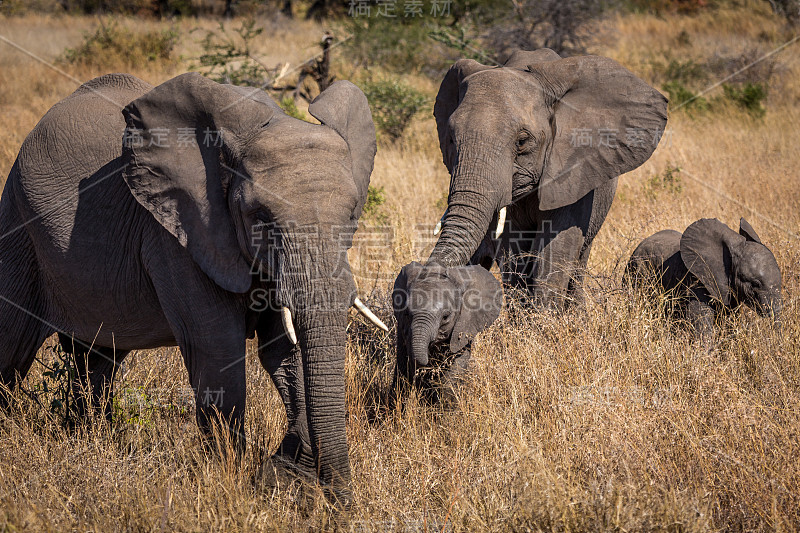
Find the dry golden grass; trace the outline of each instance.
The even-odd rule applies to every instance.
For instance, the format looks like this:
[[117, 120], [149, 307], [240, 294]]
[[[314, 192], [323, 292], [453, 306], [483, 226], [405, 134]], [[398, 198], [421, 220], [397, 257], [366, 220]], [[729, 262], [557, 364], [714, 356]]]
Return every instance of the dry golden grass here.
[[[773, 530], [800, 530], [800, 313], [798, 309], [800, 206], [797, 178], [800, 165], [800, 77], [798, 43], [774, 56], [781, 70], [761, 121], [731, 109], [691, 119], [680, 112], [670, 116], [670, 135], [645, 165], [621, 179], [616, 202], [597, 240], [590, 264], [586, 307], [560, 316], [510, 309], [475, 343], [470, 379], [450, 409], [430, 408], [411, 400], [403, 412], [383, 405], [393, 358], [392, 337], [373, 332], [358, 317], [352, 322], [348, 367], [349, 436], [355, 501], [350, 512], [335, 517], [313, 488], [274, 472], [267, 459], [281, 438], [285, 423], [276, 393], [254, 355], [249, 357], [248, 450], [240, 465], [212, 459], [203, 452], [186, 395], [187, 377], [176, 349], [135, 352], [128, 362], [129, 373], [117, 384], [119, 417], [115, 426], [65, 432], [44, 418], [45, 410], [23, 397], [15, 412], [0, 415], [0, 524], [10, 530], [166, 530], [199, 531], [315, 530], [329, 526], [354, 531], [569, 530]], [[665, 325], [662, 307], [622, 288], [619, 276], [629, 253], [641, 239], [662, 228], [682, 229], [699, 217], [717, 217], [735, 228], [739, 216], [747, 217], [776, 255], [785, 275], [785, 322], [780, 335], [745, 310], [724, 323], [717, 349], [707, 354], [682, 328]], [[393, 229], [383, 255], [367, 265], [359, 247], [366, 232], [360, 232], [352, 255], [363, 293], [374, 290], [373, 307], [388, 320], [387, 289], [401, 265], [426, 256], [417, 226], [436, 222], [448, 182], [430, 115], [424, 114], [401, 143], [379, 149], [372, 183], [386, 188], [385, 212]], [[781, 25], [764, 11], [729, 9], [692, 18], [625, 16], [606, 23], [605, 39], [594, 51], [612, 56], [655, 82], [650, 62], [668, 50], [680, 57], [707, 58], [715, 52], [777, 47], [786, 35]], [[0, 176], [5, 177], [23, 139], [48, 107], [74, 90], [78, 83], [0, 42]], [[0, 34], [49, 61], [97, 23], [89, 18], [28, 17], [0, 19]], [[268, 30], [258, 51], [268, 64], [297, 61], [313, 53], [321, 26], [293, 22], [290, 30]], [[669, 166], [679, 166], [682, 191], [645, 195], [648, 179]], [[185, 60], [133, 72], [155, 84], [187, 68]], [[214, 21], [181, 21], [179, 53], [188, 58], [198, 50], [188, 32], [196, 24], [213, 27]], [[72, 77], [83, 81], [98, 73], [62, 66]], [[685, 28], [692, 42], [675, 50], [677, 35]], [[38, 364], [25, 383], [29, 389], [42, 380]], [[169, 25], [129, 20], [122, 24], [151, 27]], [[432, 95], [436, 83], [414, 80]]]

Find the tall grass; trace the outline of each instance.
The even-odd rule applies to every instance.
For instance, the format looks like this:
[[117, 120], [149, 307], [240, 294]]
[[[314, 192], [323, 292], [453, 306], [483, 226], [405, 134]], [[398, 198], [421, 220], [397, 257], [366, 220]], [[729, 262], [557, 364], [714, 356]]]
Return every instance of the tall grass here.
[[[355, 500], [349, 512], [334, 516], [314, 487], [276, 471], [268, 460], [286, 429], [279, 399], [253, 352], [248, 355], [247, 453], [239, 463], [210, 458], [203, 449], [186, 394], [188, 379], [176, 348], [134, 352], [127, 363], [129, 371], [117, 384], [116, 423], [66, 431], [49, 422], [41, 406], [22, 394], [9, 413], [0, 415], [0, 525], [10, 530], [318, 531], [321, 526], [349, 531], [662, 530], [796, 530], [800, 528], [800, 354], [799, 268], [800, 190], [797, 186], [800, 82], [796, 48], [775, 55], [783, 73], [766, 100], [766, 114], [761, 120], [733, 107], [695, 118], [674, 112], [668, 126], [671, 133], [645, 165], [621, 179], [617, 199], [595, 243], [589, 267], [586, 305], [560, 316], [517, 309], [512, 299], [498, 321], [475, 341], [469, 380], [448, 408], [429, 407], [411, 397], [402, 411], [386, 401], [394, 356], [393, 337], [370, 328], [355, 314], [351, 323], [347, 370], [348, 428]], [[679, 325], [665, 323], [662, 304], [625, 288], [620, 281], [625, 261], [639, 240], [665, 227], [681, 230], [700, 217], [717, 217], [734, 228], [744, 215], [773, 250], [784, 273], [785, 319], [781, 333], [746, 309], [723, 322], [715, 350], [706, 351]], [[391, 228], [379, 258], [367, 257], [365, 232], [359, 231], [351, 257], [362, 295], [391, 324], [388, 290], [401, 265], [427, 255], [430, 228], [438, 220], [448, 181], [430, 114], [417, 118], [397, 143], [380, 146], [372, 181], [387, 197], [381, 208]], [[654, 56], [675, 43], [683, 29], [691, 35], [686, 57], [709, 57], [762, 44], [760, 33], [781, 34], [779, 21], [757, 12], [726, 9], [718, 17], [624, 16], [612, 22], [618, 39], [604, 41], [593, 51], [610, 55], [646, 77]], [[0, 174], [4, 180], [22, 141], [48, 107], [71, 92], [78, 83], [0, 43], [0, 117]], [[89, 18], [47, 18], [31, 16], [2, 20], [2, 34], [49, 61], [78, 44], [95, 23]], [[269, 65], [281, 60], [296, 63], [311, 54], [321, 28], [307, 22], [268, 31], [258, 51]], [[155, 84], [180, 71], [182, 67], [147, 63], [132, 71]], [[186, 22], [178, 22], [177, 57], [198, 54]], [[653, 188], [653, 178], [679, 166], [680, 188]], [[87, 66], [61, 67], [81, 81], [100, 73]], [[406, 81], [433, 97], [437, 83], [411, 76]], [[25, 384], [28, 388], [42, 380], [42, 367], [35, 365]], [[122, 21], [156, 30], [167, 28], [162, 23]]]

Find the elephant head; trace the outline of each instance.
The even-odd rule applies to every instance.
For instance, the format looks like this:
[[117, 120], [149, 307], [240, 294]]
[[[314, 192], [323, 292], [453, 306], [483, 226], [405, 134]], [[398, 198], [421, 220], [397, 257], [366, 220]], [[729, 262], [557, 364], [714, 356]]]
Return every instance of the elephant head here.
[[772, 316], [775, 320], [779, 320], [781, 308], [781, 273], [774, 255], [762, 242], [748, 222], [742, 217], [738, 234], [717, 219], [701, 219], [690, 225], [683, 234], [680, 241], [680, 255], [687, 269], [697, 278], [713, 299], [727, 306], [744, 304], [754, 309], [762, 316]]
[[343, 80], [332, 85], [311, 104], [308, 111], [322, 123], [312, 124], [287, 116], [263, 91], [215, 83], [193, 72], [171, 79], [128, 105], [124, 111], [127, 127], [123, 152], [124, 178], [134, 197], [185, 248], [202, 271], [224, 291], [245, 294], [260, 283], [272, 288], [268, 303], [283, 307], [287, 333], [296, 333], [302, 353], [310, 435], [321, 481], [346, 485], [351, 477], [345, 431], [345, 400], [344, 371], [347, 311], [354, 300], [354, 283], [346, 257], [366, 195], [376, 149], [375, 133], [367, 101], [360, 89]]
[[451, 175], [447, 212], [444, 216], [439, 239], [429, 259], [447, 266], [465, 264], [481, 242], [496, 214], [508, 205], [530, 194], [537, 195], [539, 208], [544, 211], [575, 203], [590, 191], [639, 166], [650, 157], [665, 127], [667, 100], [657, 91], [613, 60], [595, 56], [562, 58], [550, 49], [515, 52], [503, 66], [494, 68], [466, 59], [457, 61], [446, 74], [437, 96], [434, 109], [443, 160]]
[[402, 269], [395, 282], [393, 292], [393, 307], [398, 326], [397, 349], [397, 368], [400, 375], [412, 382], [416, 368], [429, 366], [431, 350], [441, 349], [452, 354], [460, 353], [476, 335], [485, 329], [497, 319], [502, 305], [502, 286], [491, 273], [479, 265], [447, 268], [436, 265], [425, 266], [413, 261]]

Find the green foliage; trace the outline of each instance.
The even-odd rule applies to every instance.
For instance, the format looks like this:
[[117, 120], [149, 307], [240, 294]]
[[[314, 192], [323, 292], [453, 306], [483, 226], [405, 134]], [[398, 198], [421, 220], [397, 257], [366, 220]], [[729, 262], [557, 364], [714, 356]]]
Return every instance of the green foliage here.
[[671, 81], [676, 81], [688, 84], [707, 81], [708, 77], [707, 73], [703, 65], [698, 63], [691, 59], [685, 61], [681, 61], [673, 58], [664, 69], [664, 74], [667, 79]]
[[645, 184], [644, 191], [646, 197], [652, 200], [656, 199], [660, 193], [664, 192], [675, 195], [679, 194], [683, 190], [682, 180], [680, 176], [681, 168], [669, 163], [662, 173], [652, 175]]
[[662, 85], [662, 89], [669, 94], [669, 108], [672, 110], [682, 109], [688, 112], [697, 111], [706, 111], [709, 107], [709, 103], [704, 97], [697, 95], [688, 89], [680, 81], [670, 81]]
[[760, 118], [766, 114], [766, 110], [762, 102], [767, 97], [767, 90], [765, 85], [757, 83], [746, 83], [740, 87], [728, 84], [723, 84], [724, 96], [755, 117]]
[[714, 7], [715, 2], [711, 0], [623, 0], [619, 4], [623, 10], [635, 13], [648, 13], [658, 15], [669, 13], [694, 14], [699, 12], [704, 9]]
[[308, 121], [306, 114], [298, 109], [294, 98], [287, 96], [282, 99], [279, 104], [286, 114], [290, 116], [301, 120]]
[[75, 391], [72, 386], [72, 380], [77, 379], [78, 373], [74, 357], [70, 354], [63, 351], [60, 346], [56, 346], [45, 348], [45, 353], [50, 355], [46, 361], [36, 358], [44, 368], [41, 379], [30, 391], [24, 391], [43, 408], [48, 418], [58, 423], [63, 427], [74, 426], [77, 420], [76, 402]]
[[448, 207], [449, 195], [446, 191], [434, 204], [437, 209], [443, 213]]
[[153, 425], [153, 419], [158, 407], [158, 403], [148, 393], [143, 387], [137, 387], [125, 389], [113, 398], [113, 417], [115, 421], [130, 425], [149, 426]]
[[255, 28], [255, 19], [246, 19], [230, 33], [221, 22], [216, 32], [208, 29], [201, 43], [204, 53], [197, 59], [198, 63], [190, 67], [201, 69], [203, 75], [221, 83], [231, 83], [237, 85], [262, 86], [269, 70], [253, 56], [251, 52], [254, 40], [263, 32], [263, 28]]
[[101, 23], [99, 28], [93, 33], [85, 33], [83, 42], [77, 48], [67, 48], [62, 56], [61, 61], [72, 64], [78, 64], [101, 68], [122, 65], [130, 67], [140, 67], [149, 62], [170, 60], [175, 45], [178, 39], [178, 33], [175, 29], [159, 30], [142, 33], [136, 33], [125, 28], [120, 28], [117, 22], [112, 20], [108, 25]]
[[396, 79], [373, 81], [364, 82], [361, 87], [369, 102], [375, 124], [390, 140], [394, 141], [401, 137], [415, 115], [427, 105], [427, 99], [423, 94], [412, 87]]
[[405, 24], [394, 22], [394, 19], [377, 18], [367, 21], [356, 19], [347, 19], [344, 23], [344, 31], [352, 36], [344, 45], [346, 55], [355, 63], [366, 68], [378, 66], [387, 70], [402, 73], [443, 70], [451, 60], [447, 57], [432, 51], [434, 44], [427, 37], [429, 30], [424, 24]]
[[486, 64], [492, 64], [494, 61], [489, 52], [484, 49], [477, 41], [468, 37], [465, 28], [459, 24], [452, 27], [436, 27], [431, 30], [428, 35], [432, 39], [443, 44], [449, 48], [458, 52], [459, 58], [464, 58], [471, 59]]
[[380, 224], [388, 224], [388, 216], [384, 211], [383, 206], [386, 201], [386, 197], [384, 187], [376, 187], [369, 184], [367, 198], [362, 209], [362, 218], [366, 220]]

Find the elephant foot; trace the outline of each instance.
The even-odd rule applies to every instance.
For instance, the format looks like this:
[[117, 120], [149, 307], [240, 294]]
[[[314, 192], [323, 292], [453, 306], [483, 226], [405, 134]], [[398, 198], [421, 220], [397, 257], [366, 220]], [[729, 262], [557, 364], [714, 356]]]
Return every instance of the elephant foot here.
[[316, 464], [310, 446], [299, 435], [290, 432], [286, 434], [281, 444], [273, 457], [276, 462], [304, 476], [308, 475], [316, 479]]
[[271, 459], [273, 464], [280, 467], [287, 473], [311, 485], [321, 484], [322, 491], [327, 501], [337, 510], [348, 510], [352, 502], [352, 492], [349, 487], [324, 484], [320, 481], [316, 469], [316, 464], [309, 445], [295, 433], [287, 433], [278, 449]]

